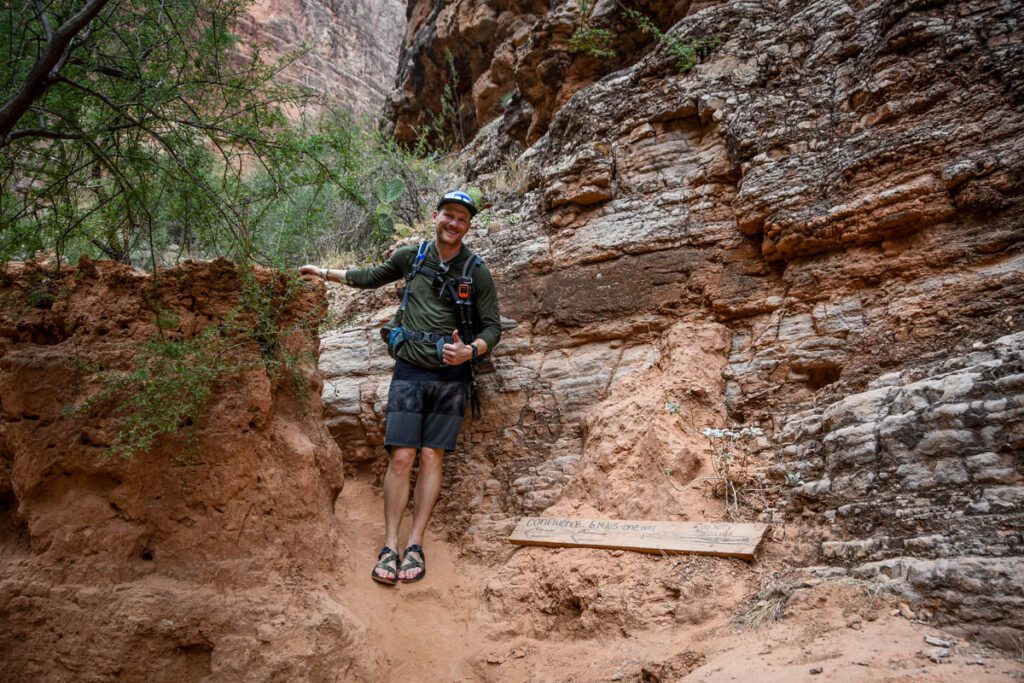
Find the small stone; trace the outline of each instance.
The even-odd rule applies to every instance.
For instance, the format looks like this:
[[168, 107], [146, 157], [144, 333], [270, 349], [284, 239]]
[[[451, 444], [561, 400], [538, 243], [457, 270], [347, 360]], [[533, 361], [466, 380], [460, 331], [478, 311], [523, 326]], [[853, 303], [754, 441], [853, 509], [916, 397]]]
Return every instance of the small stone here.
[[898, 607], [898, 614], [909, 620], [912, 620], [916, 618], [916, 615], [912, 609], [905, 603], [901, 602]]
[[820, 667], [814, 667], [809, 670], [810, 675], [817, 675], [822, 673], [824, 668]]
[[261, 624], [257, 629], [257, 636], [260, 641], [266, 643], [271, 642], [274, 631], [274, 628], [269, 624]]
[[499, 665], [504, 661], [499, 656], [493, 654], [486, 656], [486, 663], [493, 665]]
[[936, 663], [941, 663], [945, 659], [949, 657], [950, 652], [949, 648], [935, 647], [926, 652], [927, 655], [930, 660]]
[[929, 635], [925, 635], [924, 640], [927, 644], [938, 647], [944, 648], [948, 648], [952, 646], [951, 642], [935, 636]]

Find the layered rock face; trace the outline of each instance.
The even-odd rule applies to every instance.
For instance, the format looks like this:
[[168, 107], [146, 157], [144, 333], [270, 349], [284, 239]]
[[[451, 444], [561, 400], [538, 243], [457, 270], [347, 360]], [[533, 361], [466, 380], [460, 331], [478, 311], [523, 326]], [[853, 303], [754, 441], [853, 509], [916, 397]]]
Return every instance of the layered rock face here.
[[243, 36], [269, 50], [269, 56], [278, 57], [304, 49], [304, 54], [280, 75], [285, 81], [314, 90], [321, 95], [326, 104], [373, 117], [377, 117], [393, 83], [401, 42], [405, 29], [404, 6], [400, 0], [259, 0], [249, 8], [246, 22], [239, 29]]
[[[487, 417], [464, 434], [464, 451], [448, 464], [441, 519], [464, 548], [491, 558], [508, 555], [502, 537], [520, 514], [581, 511], [615, 517], [712, 518], [722, 512], [696, 494], [711, 465], [702, 427], [757, 423], [769, 436], [755, 446], [765, 499], [748, 503], [751, 516], [817, 528], [827, 542], [790, 550], [793, 563], [819, 563], [892, 581], [894, 587], [940, 608], [938, 616], [1008, 647], [1022, 625], [1006, 616], [1019, 605], [1022, 527], [1019, 354], [1024, 295], [1024, 113], [1024, 24], [1016, 2], [682, 2], [671, 34], [683, 40], [717, 36], [722, 43], [694, 70], [680, 74], [668, 49], [624, 37], [619, 70], [602, 77], [592, 58], [569, 54], [566, 43], [579, 19], [575, 3], [521, 7], [412, 4], [404, 64], [435, 64], [447, 48], [457, 64], [476, 64], [472, 82], [511, 58], [513, 79], [535, 78], [558, 90], [544, 116], [512, 106], [482, 129], [463, 157], [469, 181], [489, 191], [496, 207], [477, 218], [471, 242], [497, 274], [504, 314], [520, 322], [498, 347], [498, 374], [484, 378]], [[396, 305], [392, 297], [342, 294], [341, 310], [356, 324], [325, 339], [326, 400], [333, 434], [358, 463], [376, 463], [388, 363], [373, 329]], [[441, 92], [443, 68], [416, 67], [390, 105], [396, 134], [409, 124], [410, 92]], [[556, 594], [567, 567], [559, 557], [524, 551], [513, 562], [534, 565], [535, 591]], [[543, 612], [517, 599], [513, 583], [499, 582], [490, 597], [504, 610], [517, 603], [543, 631]], [[488, 35], [491, 50], [514, 34], [513, 49], [500, 48], [490, 68], [477, 60], [483, 43], [454, 39]], [[590, 76], [544, 80], [545, 66], [557, 63]], [[626, 601], [600, 609], [622, 611], [621, 626], [647, 619]], [[598, 3], [605, 26], [618, 26], [614, 8]], [[532, 146], [514, 160], [506, 153], [524, 143]], [[544, 52], [539, 62], [525, 59], [533, 47]]]
[[[247, 677], [315, 677], [346, 668], [361, 672], [360, 629], [316, 578], [330, 570], [341, 552], [332, 507], [342, 485], [340, 453], [319, 422], [321, 384], [315, 369], [316, 325], [325, 313], [320, 285], [288, 290], [287, 281], [263, 271], [247, 286], [234, 266], [226, 262], [185, 265], [152, 277], [122, 265], [84, 260], [75, 268], [8, 263], [0, 291], [0, 498], [3, 520], [0, 530], [0, 647], [7, 677], [22, 680], [41, 678], [150, 678], [158, 680], [236, 680]], [[113, 378], [140, 371], [146, 344], [186, 342], [220, 330], [223, 342], [210, 360], [229, 368], [210, 383], [210, 395], [197, 423], [182, 415], [180, 429], [156, 441], [153, 448], [127, 459], [108, 452], [128, 415], [101, 396]], [[269, 338], [231, 332], [258, 324], [242, 297], [255, 286], [280, 304], [278, 351], [296, 360], [292, 372], [271, 372], [265, 362]], [[175, 383], [199, 370], [197, 360], [182, 356], [182, 366], [144, 381]], [[119, 395], [127, 399], [144, 393], [141, 380], [129, 380]], [[144, 403], [134, 409], [145, 417], [160, 414], [164, 406]], [[184, 390], [170, 393], [167, 401], [183, 400]]]
[[1009, 644], [1023, 628], [1020, 588], [1024, 583], [1023, 543], [1020, 512], [1024, 491], [1020, 477], [1020, 455], [1024, 447], [1024, 333], [1017, 333], [925, 365], [880, 375], [863, 391], [786, 416], [778, 433], [782, 459], [775, 474], [797, 473], [801, 480], [796, 497], [832, 521], [844, 540], [825, 542], [822, 548], [826, 561], [859, 565], [854, 574], [861, 578], [893, 577], [905, 580], [904, 590], [910, 597], [928, 596], [945, 611], [969, 625], [967, 629]]
[[[635, 26], [617, 19], [617, 5], [612, 2], [590, 2], [590, 20], [597, 26], [613, 26], [619, 33], [615, 55], [601, 60], [567, 53], [568, 40], [584, 20], [580, 11], [586, 3], [524, 0], [477, 2], [466, 0], [444, 3], [421, 0], [408, 0], [408, 26], [394, 90], [386, 101], [385, 114], [397, 139], [408, 144], [424, 135], [438, 143], [440, 138], [462, 145], [486, 124], [500, 117], [506, 150], [513, 144], [532, 144], [545, 132], [553, 114], [576, 90], [637, 59], [640, 47], [653, 41]], [[646, 13], [660, 27], [667, 28], [695, 7], [691, 0], [668, 2], [635, 2], [630, 6]]]

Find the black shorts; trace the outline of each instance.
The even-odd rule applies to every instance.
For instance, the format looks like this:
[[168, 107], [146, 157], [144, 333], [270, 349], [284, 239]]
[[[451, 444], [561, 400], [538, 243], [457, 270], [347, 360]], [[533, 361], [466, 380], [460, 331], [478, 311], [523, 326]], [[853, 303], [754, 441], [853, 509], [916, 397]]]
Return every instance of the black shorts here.
[[432, 369], [425, 369], [397, 358], [388, 396], [385, 444], [389, 451], [395, 447], [428, 447], [450, 451], [454, 449], [464, 416], [471, 375], [470, 364]]

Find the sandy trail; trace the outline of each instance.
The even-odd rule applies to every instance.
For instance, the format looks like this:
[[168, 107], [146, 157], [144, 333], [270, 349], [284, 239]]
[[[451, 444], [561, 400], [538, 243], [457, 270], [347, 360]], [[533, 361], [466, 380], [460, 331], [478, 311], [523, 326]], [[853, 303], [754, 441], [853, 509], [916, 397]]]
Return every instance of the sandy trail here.
[[[912, 622], [894, 613], [894, 600], [867, 596], [860, 587], [824, 583], [792, 601], [783, 620], [754, 630], [738, 631], [727, 622], [730, 615], [719, 615], [708, 621], [609, 637], [585, 639], [536, 639], [517, 635], [511, 625], [490, 613], [483, 593], [492, 569], [459, 557], [458, 550], [429, 531], [425, 543], [428, 573], [422, 582], [386, 587], [368, 578], [381, 542], [383, 502], [380, 491], [367, 480], [349, 478], [335, 510], [349, 554], [341, 572], [346, 577], [337, 597], [365, 626], [386, 670], [380, 672], [379, 681], [577, 681], [743, 681], [756, 674], [759, 683], [802, 681], [901, 682], [1024, 681], [1024, 663], [966, 643], [932, 626]], [[943, 637], [955, 643], [948, 656], [933, 662], [924, 635]]]
[[[389, 587], [372, 581], [369, 576], [383, 537], [383, 501], [380, 491], [357, 479], [349, 479], [336, 508], [344, 542], [352, 549], [344, 569], [346, 578], [342, 601], [369, 629], [370, 640], [381, 652], [389, 668], [381, 680], [394, 681], [427, 680], [449, 681], [478, 680], [467, 669], [466, 654], [480, 646], [480, 632], [491, 628], [481, 601], [483, 585], [487, 577], [484, 568], [458, 559], [456, 550], [428, 530], [424, 544], [427, 569], [426, 577], [419, 582]], [[409, 520], [408, 514], [401, 533], [406, 534]]]

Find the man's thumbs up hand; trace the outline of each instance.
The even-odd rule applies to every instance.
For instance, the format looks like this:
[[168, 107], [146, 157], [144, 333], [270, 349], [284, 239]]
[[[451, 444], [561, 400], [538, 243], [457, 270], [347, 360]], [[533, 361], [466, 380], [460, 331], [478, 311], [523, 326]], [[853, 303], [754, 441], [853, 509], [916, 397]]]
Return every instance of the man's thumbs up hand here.
[[443, 345], [442, 352], [443, 364], [448, 365], [458, 365], [464, 363], [472, 358], [472, 349], [460, 340], [458, 330], [454, 330], [452, 334], [453, 343]]

